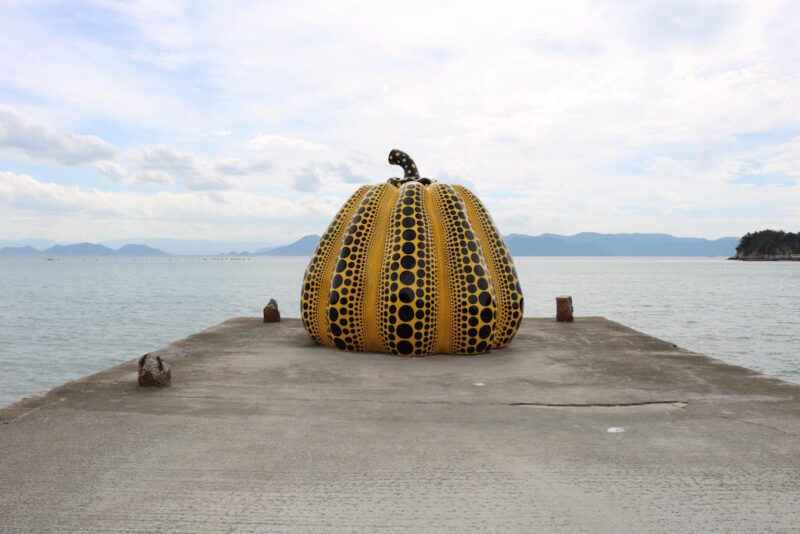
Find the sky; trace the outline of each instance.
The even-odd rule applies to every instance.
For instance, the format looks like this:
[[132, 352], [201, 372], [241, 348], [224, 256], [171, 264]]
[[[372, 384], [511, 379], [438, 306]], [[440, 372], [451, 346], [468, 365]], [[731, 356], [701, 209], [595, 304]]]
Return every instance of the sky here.
[[363, 183], [380, 183], [403, 172], [385, 160], [393, 147], [409, 152], [425, 177], [470, 187], [485, 203], [502, 233], [655, 232], [710, 238], [738, 235], [766, 228], [800, 231], [800, 11], [793, 2], [580, 1], [336, 2], [299, 0], [268, 2], [93, 1], [79, 2], [0, 0], [0, 239], [44, 238], [67, 242], [112, 240], [133, 237], [242, 240], [280, 245], [310, 233], [322, 233], [342, 202]]

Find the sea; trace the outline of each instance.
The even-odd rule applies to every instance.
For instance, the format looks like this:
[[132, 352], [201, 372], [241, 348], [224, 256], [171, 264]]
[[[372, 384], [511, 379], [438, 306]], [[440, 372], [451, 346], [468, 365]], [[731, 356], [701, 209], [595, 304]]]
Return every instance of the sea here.
[[[0, 259], [0, 407], [74, 379], [132, 359], [234, 316], [260, 317], [269, 298], [277, 299], [283, 317], [299, 317], [299, 297], [301, 280], [308, 257], [254, 257], [185, 256], [161, 258]], [[572, 295], [576, 318], [600, 315], [690, 350], [791, 382], [800, 383], [800, 262], [742, 262], [716, 258], [612, 257], [517, 257], [515, 261], [525, 295], [525, 317], [555, 317], [555, 295]]]

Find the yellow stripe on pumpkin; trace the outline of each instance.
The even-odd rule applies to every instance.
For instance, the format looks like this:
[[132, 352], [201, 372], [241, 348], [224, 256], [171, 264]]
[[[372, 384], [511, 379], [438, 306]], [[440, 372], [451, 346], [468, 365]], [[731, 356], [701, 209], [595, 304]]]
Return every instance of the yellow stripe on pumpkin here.
[[[494, 340], [497, 315], [497, 305], [490, 273], [483, 256], [479, 240], [470, 222], [464, 201], [450, 185], [434, 183], [430, 187], [443, 230], [446, 268], [449, 288], [450, 322], [450, 344], [448, 352], [455, 354], [470, 354], [484, 352], [492, 347]], [[440, 318], [440, 322], [446, 320], [445, 316]]]
[[427, 185], [424, 189], [424, 200], [423, 207], [429, 218], [432, 249], [436, 270], [432, 292], [436, 300], [436, 343], [434, 343], [432, 353], [450, 353], [450, 338], [452, 330], [451, 317], [449, 270], [445, 247], [445, 228], [443, 222], [443, 217], [439, 210], [433, 189]]
[[308, 266], [305, 272], [301, 294], [301, 316], [305, 329], [311, 338], [319, 344], [331, 346], [332, 343], [327, 334], [327, 319], [326, 315], [329, 297], [330, 281], [335, 262], [340, 250], [343, 234], [352, 217], [353, 212], [370, 187], [366, 185], [359, 188], [341, 207], [321, 238]]
[[384, 352], [385, 350], [379, 330], [380, 286], [377, 282], [377, 274], [381, 272], [389, 233], [385, 230], [389, 224], [392, 211], [400, 192], [396, 187], [385, 184], [385, 191], [380, 204], [376, 209], [376, 218], [373, 224], [377, 230], [370, 243], [366, 261], [368, 278], [365, 289], [364, 305], [365, 311], [364, 315], [365, 333], [365, 350], [373, 352]]
[[522, 320], [523, 308], [523, 297], [516, 270], [511, 256], [489, 213], [478, 198], [463, 186], [455, 185], [453, 187], [465, 202], [471, 223], [479, 238], [485, 259], [492, 278], [495, 294], [499, 296], [497, 304], [498, 312], [496, 336], [492, 348], [502, 348], [507, 346], [516, 333]]
[[386, 239], [378, 284], [380, 288], [376, 310], [383, 348], [390, 353], [404, 355], [419, 355], [432, 354], [437, 346], [438, 295], [436, 290], [439, 283], [431, 230], [431, 222], [425, 207], [425, 187], [418, 182], [406, 182], [401, 187], [386, 227]]
[[384, 198], [393, 186], [386, 184], [381, 184], [372, 187], [364, 196], [355, 212], [343, 236], [341, 249], [332, 274], [328, 307], [328, 333], [333, 344], [343, 350], [360, 352], [366, 350], [367, 342], [366, 314], [376, 313], [365, 301], [367, 285], [376, 281], [370, 279], [370, 272], [367, 259], [372, 241], [377, 232], [382, 230], [376, 223], [380, 213]]

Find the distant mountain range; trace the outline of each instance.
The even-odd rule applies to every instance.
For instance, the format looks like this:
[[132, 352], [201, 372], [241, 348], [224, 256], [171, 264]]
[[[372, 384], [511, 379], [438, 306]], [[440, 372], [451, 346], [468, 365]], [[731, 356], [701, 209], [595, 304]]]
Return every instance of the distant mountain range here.
[[0, 248], [0, 257], [126, 257], [155, 257], [168, 256], [165, 252], [145, 245], [137, 244], [127, 244], [116, 250], [99, 244], [87, 243], [79, 243], [70, 245], [55, 245], [43, 250], [39, 250], [29, 245], [25, 246]]
[[[714, 240], [699, 238], [685, 238], [662, 234], [649, 233], [645, 234], [605, 234], [584, 232], [571, 236], [555, 234], [544, 234], [537, 236], [521, 234], [508, 234], [504, 239], [513, 256], [723, 256], [728, 257], [734, 254], [739, 238], [727, 237]], [[308, 235], [286, 246], [258, 250], [250, 255], [289, 256], [308, 256], [312, 255], [321, 236], [315, 235]]]
[[537, 236], [518, 234], [510, 234], [504, 239], [512, 255], [523, 256], [732, 256], [740, 239], [735, 237], [727, 237], [711, 240], [700, 238], [691, 238], [677, 237], [667, 234], [645, 233], [619, 234], [605, 234], [586, 232], [570, 236], [554, 234], [544, 234]]
[[[513, 256], [730, 256], [734, 255], [739, 238], [727, 237], [714, 240], [677, 237], [671, 235], [650, 233], [608, 234], [586, 232], [570, 236], [555, 234], [543, 234], [536, 236], [521, 234], [509, 234], [504, 238]], [[166, 252], [145, 244], [126, 244], [117, 249], [100, 244], [81, 243], [70, 245], [54, 245], [41, 251], [29, 245], [0, 247], [0, 257], [71, 256], [125, 256], [129, 257], [166, 256]], [[321, 236], [311, 234], [285, 246], [256, 248], [253, 252], [231, 252], [223, 255], [236, 256], [310, 256], [314, 251]], [[174, 254], [220, 254], [209, 250], [218, 250], [222, 244], [212, 247], [215, 242], [196, 240], [191, 248], [178, 247], [182, 252], [170, 251]], [[166, 242], [181, 243], [177, 240], [160, 240]]]
[[307, 235], [290, 244], [273, 248], [269, 248], [257, 250], [253, 255], [278, 256], [305, 256], [313, 254], [321, 236], [312, 234], [313, 235]]
[[[113, 249], [129, 243], [141, 243], [164, 251], [172, 255], [216, 255], [233, 251], [250, 251], [267, 248], [278, 246], [279, 243], [272, 243], [261, 240], [226, 240], [192, 239], [156, 238], [132, 237], [124, 239], [105, 241], [101, 243]], [[23, 243], [35, 245], [34, 243]]]

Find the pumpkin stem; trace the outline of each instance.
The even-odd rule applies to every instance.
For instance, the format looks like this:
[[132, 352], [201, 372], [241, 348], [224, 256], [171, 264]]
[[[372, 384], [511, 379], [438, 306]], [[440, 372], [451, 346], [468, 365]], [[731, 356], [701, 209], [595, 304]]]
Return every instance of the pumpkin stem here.
[[404, 170], [404, 179], [416, 180], [420, 180], [420, 175], [415, 163], [409, 155], [400, 150], [396, 149], [392, 149], [389, 154], [388, 158], [388, 162], [393, 165], [401, 166]]

